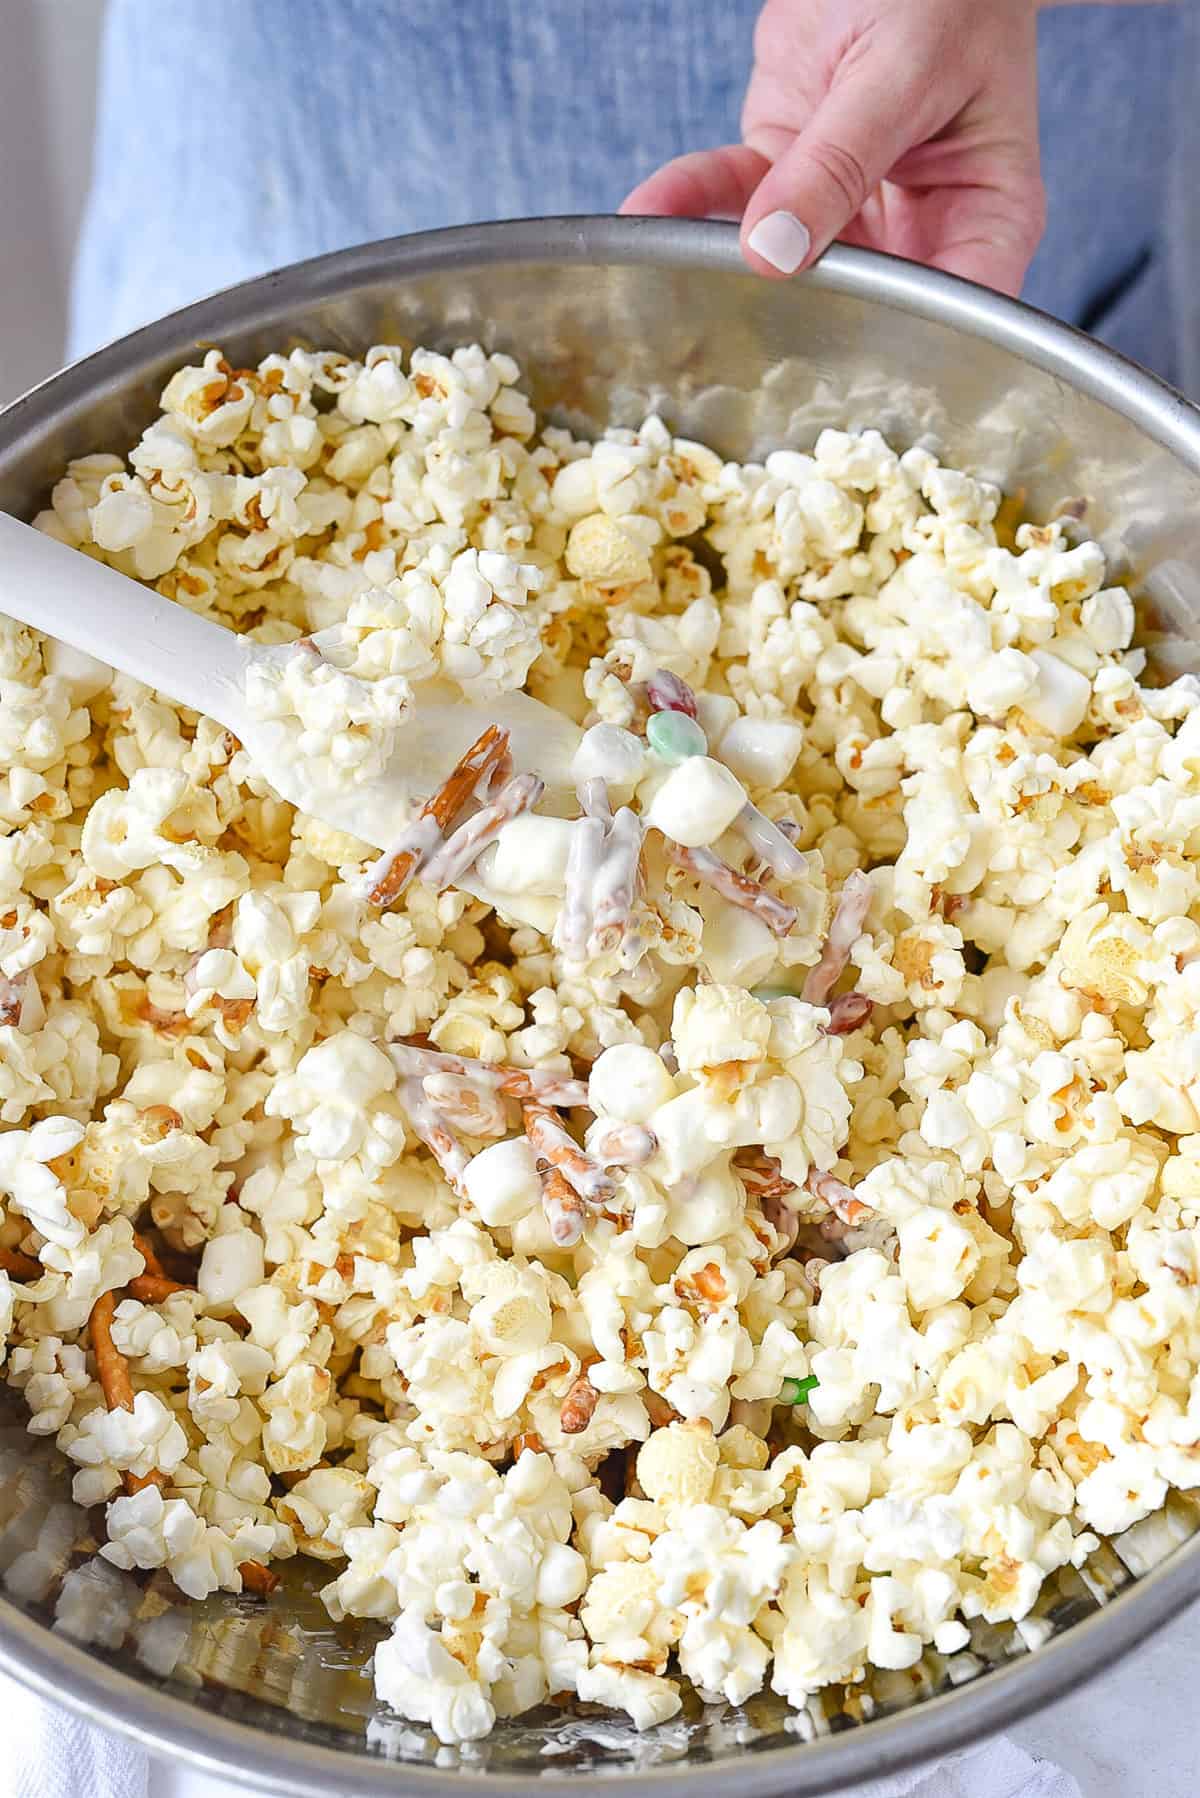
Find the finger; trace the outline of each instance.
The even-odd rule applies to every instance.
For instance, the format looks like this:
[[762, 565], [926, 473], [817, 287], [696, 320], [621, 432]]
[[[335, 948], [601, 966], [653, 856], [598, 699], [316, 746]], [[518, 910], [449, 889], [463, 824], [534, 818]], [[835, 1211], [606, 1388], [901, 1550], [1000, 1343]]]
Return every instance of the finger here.
[[[759, 272], [775, 276], [791, 274], [813, 261], [848, 226], [892, 167], [911, 147], [947, 121], [944, 117], [931, 121], [896, 82], [890, 59], [879, 57], [831, 89], [805, 127], [768, 170], [746, 207], [741, 242], [749, 263]], [[958, 109], [947, 93], [943, 95], [947, 118]]]
[[930, 259], [933, 265], [964, 278], [1013, 296], [1019, 295], [1041, 234], [1041, 224], [1033, 222], [1032, 216], [1023, 222], [1006, 217], [988, 222], [986, 215], [981, 217], [971, 235], [935, 247]]
[[632, 190], [619, 208], [622, 214], [710, 218], [714, 217], [741, 218], [748, 200], [761, 181], [769, 165], [766, 157], [746, 145], [737, 145], [690, 153], [672, 160]]
[[910, 209], [915, 250], [901, 243], [900, 250], [960, 276], [1009, 294], [1018, 294], [1045, 226], [1045, 194], [1039, 171], [1035, 146], [1030, 155], [1011, 148], [961, 162], [948, 155], [938, 161], [924, 150], [902, 160], [892, 172], [885, 193], [893, 193]]

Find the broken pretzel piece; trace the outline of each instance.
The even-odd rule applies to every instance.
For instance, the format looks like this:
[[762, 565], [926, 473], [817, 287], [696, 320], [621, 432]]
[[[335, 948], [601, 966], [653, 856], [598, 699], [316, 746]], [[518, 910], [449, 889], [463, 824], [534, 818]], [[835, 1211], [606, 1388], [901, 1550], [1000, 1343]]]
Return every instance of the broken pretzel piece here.
[[782, 1198], [797, 1190], [796, 1183], [783, 1176], [779, 1159], [766, 1153], [763, 1149], [752, 1148], [738, 1151], [733, 1160], [733, 1170], [741, 1179], [749, 1195], [761, 1201], [766, 1198]]
[[872, 898], [872, 884], [865, 874], [856, 870], [848, 876], [842, 887], [818, 961], [806, 976], [801, 993], [802, 1000], [816, 1006], [824, 1005], [849, 960], [851, 950], [861, 934]]
[[129, 1281], [126, 1288], [130, 1296], [146, 1304], [159, 1304], [176, 1293], [195, 1289], [170, 1277], [149, 1239], [141, 1232], [133, 1231], [133, 1244], [144, 1260], [143, 1272]]
[[560, 1424], [564, 1433], [570, 1435], [579, 1434], [586, 1430], [593, 1417], [600, 1395], [585, 1372], [580, 1374], [569, 1389], [560, 1410]]
[[572, 1248], [582, 1237], [585, 1217], [584, 1203], [559, 1170], [551, 1166], [539, 1170], [542, 1187], [542, 1205], [552, 1239], [561, 1248]]
[[604, 1167], [641, 1167], [652, 1158], [658, 1147], [657, 1137], [645, 1125], [610, 1119], [589, 1134], [589, 1151]]
[[89, 1333], [97, 1367], [97, 1375], [108, 1410], [122, 1409], [128, 1411], [134, 1410], [134, 1396], [127, 1360], [112, 1342], [111, 1327], [116, 1305], [116, 1294], [109, 1290], [95, 1301], [89, 1320]]
[[583, 1201], [595, 1206], [603, 1205], [615, 1193], [615, 1183], [599, 1164], [576, 1143], [556, 1113], [549, 1107], [535, 1100], [528, 1100], [523, 1107], [526, 1134], [536, 1157], [561, 1173]]
[[509, 1127], [504, 1096], [495, 1088], [474, 1080], [470, 1076], [439, 1071], [424, 1075], [421, 1083], [424, 1094], [448, 1128], [474, 1137], [493, 1138], [506, 1136]]
[[514, 1099], [534, 1099], [565, 1108], [583, 1107], [587, 1104], [588, 1090], [586, 1082], [553, 1069], [528, 1069], [453, 1055], [407, 1039], [399, 1039], [388, 1044], [388, 1052], [400, 1075], [421, 1078], [431, 1073], [442, 1072], [463, 1076]]
[[0, 1250], [0, 1270], [8, 1275], [11, 1279], [26, 1283], [31, 1283], [39, 1279], [45, 1270], [40, 1261], [17, 1250], [5, 1248]]
[[402, 895], [413, 878], [442, 844], [445, 830], [450, 827], [480, 786], [490, 781], [495, 770], [508, 757], [509, 733], [491, 724], [467, 750], [440, 788], [425, 802], [415, 820], [399, 835], [395, 843], [368, 870], [365, 893], [369, 904], [387, 907]]
[[462, 1177], [469, 1158], [464, 1147], [442, 1120], [426, 1095], [421, 1080], [412, 1077], [401, 1080], [399, 1096], [408, 1120], [416, 1136], [430, 1150], [452, 1190], [459, 1196], [463, 1196]]
[[805, 1190], [815, 1198], [825, 1203], [837, 1219], [848, 1226], [858, 1226], [874, 1215], [873, 1208], [857, 1198], [852, 1188], [831, 1173], [810, 1169], [805, 1182]]
[[874, 1009], [874, 1002], [863, 993], [855, 990], [838, 995], [827, 1003], [830, 1015], [828, 1024], [824, 1028], [827, 1035], [843, 1035], [852, 1032], [868, 1021]]
[[788, 935], [798, 917], [795, 908], [785, 903], [760, 883], [737, 871], [708, 848], [689, 848], [668, 840], [666, 846], [671, 860], [694, 878], [711, 888], [731, 903], [756, 915], [778, 936]]
[[241, 1576], [245, 1590], [257, 1596], [269, 1597], [279, 1585], [279, 1576], [263, 1563], [251, 1559], [238, 1564], [238, 1571]]

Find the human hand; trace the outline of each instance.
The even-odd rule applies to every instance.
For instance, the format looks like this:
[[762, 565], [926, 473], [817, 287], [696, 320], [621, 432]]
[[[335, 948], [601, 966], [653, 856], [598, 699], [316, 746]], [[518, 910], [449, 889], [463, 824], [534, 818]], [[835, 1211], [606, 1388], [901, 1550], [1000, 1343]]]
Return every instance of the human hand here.
[[789, 275], [814, 261], [835, 238], [928, 263], [1007, 292], [1017, 293], [1044, 226], [1044, 199], [1039, 170], [1036, 88], [1036, 0], [766, 0], [755, 31], [755, 62], [742, 113], [743, 144], [694, 152], [671, 161], [630, 193], [622, 213], [741, 218], [743, 253], [756, 273]]

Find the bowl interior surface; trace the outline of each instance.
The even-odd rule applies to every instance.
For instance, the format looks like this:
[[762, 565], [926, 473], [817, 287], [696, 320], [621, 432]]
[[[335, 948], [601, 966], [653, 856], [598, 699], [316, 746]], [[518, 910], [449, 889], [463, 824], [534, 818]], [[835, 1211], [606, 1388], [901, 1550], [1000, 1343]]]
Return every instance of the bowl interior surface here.
[[[538, 407], [584, 434], [660, 412], [672, 429], [744, 460], [778, 447], [808, 448], [823, 426], [876, 427], [901, 447], [922, 441], [951, 463], [1023, 494], [1028, 515], [1041, 519], [1065, 501], [1085, 501], [1084, 523], [1140, 598], [1142, 634], [1165, 676], [1194, 664], [1200, 617], [1200, 416], [1161, 384], [1041, 316], [962, 283], [867, 253], [835, 249], [813, 275], [790, 283], [761, 282], [741, 268], [733, 227], [648, 220], [572, 219], [465, 228], [338, 253], [221, 294], [117, 343], [45, 383], [0, 415], [0, 508], [30, 517], [73, 455], [130, 447], [153, 416], [167, 375], [214, 342], [239, 366], [298, 343], [359, 353], [381, 341], [448, 349], [473, 340], [518, 356]], [[269, 1605], [222, 1595], [195, 1606], [158, 1575], [144, 1583], [97, 1558], [96, 1520], [70, 1503], [67, 1467], [51, 1446], [28, 1436], [7, 1393], [0, 1443], [0, 1664], [102, 1720], [263, 1787], [287, 1793], [488, 1788], [566, 1790], [592, 1774], [648, 1784], [723, 1785], [735, 1754], [746, 1792], [822, 1792], [956, 1745], [1079, 1681], [1200, 1592], [1200, 1506], [1185, 1494], [1095, 1554], [1085, 1569], [1055, 1576], [1022, 1626], [975, 1626], [970, 1647], [949, 1660], [931, 1652], [905, 1674], [874, 1673], [862, 1687], [828, 1689], [797, 1714], [766, 1693], [737, 1710], [690, 1703], [680, 1717], [641, 1736], [620, 1718], [558, 1707], [501, 1724], [489, 1741], [455, 1752], [376, 1706], [364, 1664], [373, 1640], [368, 1626], [332, 1626], [317, 1595], [328, 1570], [294, 1562]]]

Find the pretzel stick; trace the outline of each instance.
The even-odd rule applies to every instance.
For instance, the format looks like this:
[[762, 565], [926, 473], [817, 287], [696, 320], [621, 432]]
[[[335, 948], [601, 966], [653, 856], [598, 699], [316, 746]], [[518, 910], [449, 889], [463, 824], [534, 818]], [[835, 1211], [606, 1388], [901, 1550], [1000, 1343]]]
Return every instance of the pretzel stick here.
[[403, 1039], [388, 1044], [388, 1051], [399, 1074], [421, 1078], [436, 1071], [466, 1076], [515, 1099], [535, 1099], [565, 1108], [585, 1107], [588, 1099], [587, 1083], [553, 1069], [526, 1069], [453, 1055]]
[[455, 883], [469, 870], [485, 846], [495, 838], [504, 824], [532, 808], [545, 791], [545, 782], [536, 774], [524, 773], [512, 778], [492, 801], [464, 823], [435, 850], [420, 870], [422, 881], [440, 891]]
[[561, 1248], [573, 1247], [582, 1236], [584, 1223], [584, 1203], [557, 1168], [549, 1167], [540, 1171], [543, 1209], [553, 1241]]
[[622, 1122], [612, 1119], [592, 1133], [589, 1142], [589, 1150], [603, 1166], [635, 1167], [643, 1165], [652, 1158], [658, 1146], [654, 1133], [641, 1124]]
[[614, 1194], [615, 1183], [596, 1161], [578, 1146], [554, 1111], [537, 1101], [529, 1100], [523, 1106], [526, 1133], [536, 1156], [560, 1172], [583, 1200], [592, 1205], [601, 1205]]
[[[95, 1302], [89, 1322], [89, 1330], [100, 1383], [108, 1409], [134, 1410], [134, 1398], [127, 1360], [112, 1342], [111, 1327], [116, 1301], [116, 1294], [108, 1291]], [[260, 1562], [246, 1561], [238, 1567], [246, 1588], [267, 1597], [278, 1584], [278, 1577]], [[165, 1484], [165, 1475], [157, 1468], [146, 1475], [136, 1475], [127, 1470], [123, 1476], [126, 1492], [132, 1495], [152, 1484], [160, 1486]]]
[[143, 1274], [158, 1277], [166, 1277], [166, 1270], [149, 1240], [143, 1233], [133, 1231], [133, 1245], [143, 1257], [144, 1265]]
[[130, 1296], [145, 1304], [160, 1304], [176, 1293], [193, 1290], [163, 1274], [147, 1273], [133, 1278], [127, 1284], [126, 1289]]
[[577, 792], [582, 811], [586, 817], [596, 820], [607, 826], [612, 823], [613, 815], [606, 782], [601, 777], [591, 777], [580, 782], [577, 788]]
[[16, 1281], [30, 1283], [39, 1279], [45, 1270], [39, 1260], [14, 1249], [0, 1249], [0, 1270]]
[[392, 846], [369, 869], [366, 878], [366, 899], [372, 904], [385, 908], [401, 896], [415, 875], [443, 842], [443, 833], [455, 820], [482, 782], [490, 779], [492, 772], [508, 753], [509, 733], [491, 724], [467, 750], [440, 788], [423, 805], [415, 820], [402, 831]]
[[771, 872], [780, 877], [795, 877], [807, 869], [807, 858], [781, 829], [755, 806], [748, 801], [735, 820], [734, 827], [752, 850]]
[[782, 937], [792, 929], [797, 917], [796, 909], [785, 903], [761, 884], [740, 873], [707, 848], [688, 848], [668, 840], [666, 846], [671, 860], [694, 878], [710, 887], [731, 903], [758, 916], [774, 934]]
[[108, 1410], [121, 1409], [132, 1412], [134, 1408], [134, 1396], [127, 1360], [112, 1342], [111, 1327], [116, 1305], [116, 1294], [110, 1291], [101, 1295], [94, 1304], [89, 1321], [89, 1333], [97, 1367], [98, 1378]]
[[824, 1004], [848, 962], [851, 950], [860, 935], [870, 906], [872, 895], [871, 881], [860, 871], [854, 871], [847, 878], [840, 892], [828, 932], [817, 963], [807, 974], [800, 995], [808, 1003], [819, 1006]]
[[[586, 958], [593, 919], [593, 898], [603, 857], [606, 828], [601, 818], [593, 813], [588, 813], [574, 822], [569, 846], [564, 881], [564, 897], [554, 931], [554, 943], [568, 961], [581, 962]], [[603, 787], [603, 783], [597, 781], [583, 784]]]
[[246, 1590], [258, 1596], [269, 1597], [279, 1585], [279, 1576], [264, 1564], [254, 1560], [248, 1560], [239, 1564], [238, 1570]]
[[[89, 1320], [89, 1333], [96, 1362], [98, 1378], [108, 1411], [120, 1409], [130, 1412], [134, 1411], [134, 1396], [127, 1359], [113, 1344], [111, 1330], [116, 1304], [116, 1292], [109, 1291], [101, 1295], [94, 1304]], [[135, 1494], [151, 1484], [161, 1486], [166, 1483], [166, 1476], [158, 1469], [153, 1469], [147, 1475], [136, 1475], [127, 1469], [122, 1477], [127, 1494]]]
[[606, 837], [603, 856], [596, 871], [592, 910], [593, 923], [588, 948], [592, 953], [607, 954], [619, 946], [628, 930], [638, 886], [644, 829], [641, 819], [628, 807], [621, 807], [615, 815]]
[[507, 747], [503, 754], [495, 761], [490, 770], [477, 789], [476, 795], [482, 802], [489, 802], [494, 799], [512, 777], [514, 772], [513, 759], [510, 751]]
[[414, 1078], [406, 1078], [401, 1083], [400, 1093], [401, 1101], [414, 1132], [434, 1156], [453, 1191], [462, 1197], [462, 1176], [469, 1158], [463, 1146], [440, 1119], [424, 1092], [421, 1082]]
[[157, 1468], [145, 1475], [136, 1475], [127, 1470], [122, 1477], [127, 1495], [133, 1495], [149, 1486], [156, 1486], [161, 1487], [166, 1484], [166, 1476]]

